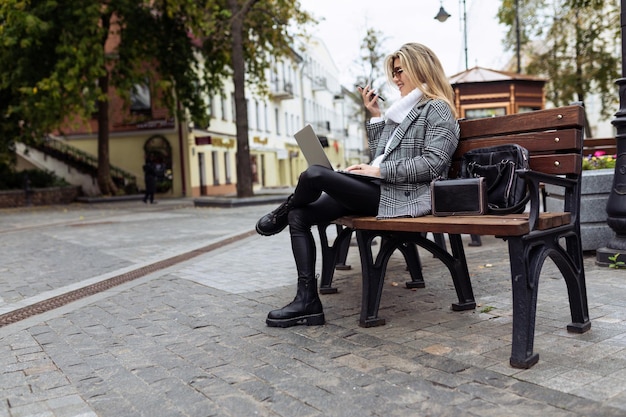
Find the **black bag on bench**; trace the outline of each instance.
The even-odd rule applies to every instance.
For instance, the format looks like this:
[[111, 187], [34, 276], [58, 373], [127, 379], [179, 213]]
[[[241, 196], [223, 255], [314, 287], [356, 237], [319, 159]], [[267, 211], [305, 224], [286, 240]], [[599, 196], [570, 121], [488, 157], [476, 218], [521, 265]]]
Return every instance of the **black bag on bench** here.
[[529, 153], [527, 149], [517, 144], [507, 144], [503, 145], [472, 149], [463, 155], [461, 170], [461, 178], [467, 178], [484, 177], [486, 182], [488, 206], [488, 213], [495, 214], [523, 213], [530, 196], [525, 182], [515, 171], [519, 169], [529, 169]]
[[431, 181], [431, 211], [434, 216], [481, 215], [488, 213], [487, 196], [484, 177], [474, 178], [435, 180]]

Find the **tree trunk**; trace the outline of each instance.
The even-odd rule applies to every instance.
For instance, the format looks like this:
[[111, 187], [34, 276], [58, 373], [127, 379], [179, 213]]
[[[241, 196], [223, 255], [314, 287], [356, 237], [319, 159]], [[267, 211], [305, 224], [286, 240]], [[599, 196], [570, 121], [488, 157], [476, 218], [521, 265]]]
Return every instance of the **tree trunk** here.
[[237, 197], [249, 197], [253, 195], [252, 174], [249, 145], [247, 104], [245, 94], [245, 65], [243, 47], [243, 16], [238, 8], [237, 0], [228, 0], [228, 4], [233, 16], [231, 22], [232, 44], [232, 61], [234, 88], [236, 123], [237, 147], [236, 162], [237, 160]]
[[[109, 146], [109, 102], [107, 98], [98, 102], [98, 158], [97, 181], [102, 195], [115, 195], [117, 192], [117, 188], [110, 175]], [[99, 85], [102, 90], [104, 96], [108, 95], [108, 75], [99, 78]]]
[[[110, 172], [109, 141], [109, 103], [108, 99], [109, 79], [109, 71], [105, 68], [105, 75], [99, 78], [98, 81], [102, 94], [105, 98], [97, 102], [98, 112], [98, 155], [97, 182], [102, 195], [115, 195], [117, 192], [117, 188], [111, 177]], [[102, 47], [104, 51], [109, 32], [112, 13], [106, 13], [101, 16], [104, 33], [102, 40]]]

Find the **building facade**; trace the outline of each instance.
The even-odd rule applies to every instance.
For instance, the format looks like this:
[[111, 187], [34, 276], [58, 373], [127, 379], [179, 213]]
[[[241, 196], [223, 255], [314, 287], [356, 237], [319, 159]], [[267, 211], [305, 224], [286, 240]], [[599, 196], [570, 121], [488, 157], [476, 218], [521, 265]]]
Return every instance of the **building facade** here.
[[[319, 39], [310, 39], [307, 43], [299, 46], [292, 58], [276, 59], [267, 75], [269, 95], [259, 93], [254, 85], [246, 88], [249, 132], [250, 162], [252, 168], [254, 192], [258, 192], [264, 188], [287, 187], [295, 185], [299, 175], [308, 166], [292, 135], [307, 124], [312, 125], [319, 137], [331, 162], [340, 168], [363, 160], [363, 121], [354, 117], [356, 103], [338, 81], [338, 70], [324, 44]], [[235, 194], [237, 181], [236, 158], [237, 149], [234, 87], [231, 80], [226, 80], [222, 91], [207, 99], [210, 105], [210, 126], [195, 126], [187, 121], [178, 121], [164, 108], [157, 108], [148, 88], [138, 86], [132, 93], [130, 108], [124, 106], [120, 98], [111, 96], [111, 121], [109, 145], [111, 165], [135, 175], [139, 190], [144, 188], [142, 168], [147, 155], [156, 157], [159, 178], [157, 192], [162, 197], [196, 197]], [[93, 118], [85, 124], [64, 130], [64, 134], [54, 138], [83, 152], [97, 156], [97, 118]]]

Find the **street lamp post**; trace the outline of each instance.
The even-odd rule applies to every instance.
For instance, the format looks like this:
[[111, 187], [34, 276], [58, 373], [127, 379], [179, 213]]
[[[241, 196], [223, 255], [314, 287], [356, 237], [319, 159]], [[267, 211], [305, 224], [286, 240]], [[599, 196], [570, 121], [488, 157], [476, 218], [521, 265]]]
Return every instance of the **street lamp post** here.
[[607, 244], [606, 247], [601, 248], [596, 251], [596, 263], [605, 267], [616, 262], [608, 258], [618, 255], [617, 261], [626, 261], [626, 0], [621, 0], [621, 41], [622, 77], [616, 82], [619, 87], [620, 108], [612, 122], [616, 129], [617, 158], [614, 173], [612, 188], [608, 200], [606, 209], [607, 215], [607, 223], [616, 234]]
[[[519, 4], [519, 0], [515, 0], [515, 21], [516, 45], [517, 73], [521, 73], [521, 63], [520, 40]], [[465, 69], [468, 70], [468, 53], [467, 30], [466, 0], [462, 0], [463, 8], [463, 17], [464, 39], [465, 65]], [[442, 3], [440, 9], [435, 18], [437, 21], [444, 23], [451, 15], [444, 10]]]
[[519, 4], [519, 0], [515, 0], [515, 20], [516, 42], [516, 52], [517, 70], [517, 74], [521, 73], [521, 66], [520, 37]]
[[[466, 0], [462, 0], [463, 8], [463, 23], [464, 45], [465, 69], [468, 70], [468, 51], [467, 32], [467, 28], [466, 5]], [[441, 3], [440, 9], [435, 18], [437, 20], [442, 23], [446, 21], [451, 15], [445, 11]]]

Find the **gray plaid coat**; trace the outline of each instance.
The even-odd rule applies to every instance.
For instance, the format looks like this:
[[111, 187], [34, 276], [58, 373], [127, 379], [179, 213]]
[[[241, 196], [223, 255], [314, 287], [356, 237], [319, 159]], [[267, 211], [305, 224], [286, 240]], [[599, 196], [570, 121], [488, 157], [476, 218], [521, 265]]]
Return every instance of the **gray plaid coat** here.
[[[446, 178], [451, 164], [451, 158], [458, 144], [460, 132], [459, 125], [449, 107], [444, 101], [425, 97], [413, 107], [407, 116], [399, 125], [388, 120], [367, 124], [367, 131], [370, 151], [373, 159], [384, 153], [385, 157], [380, 165], [382, 179], [378, 218], [407, 217], [417, 217], [431, 213], [430, 194], [430, 182], [437, 177]], [[385, 153], [385, 145], [391, 139], [390, 148]], [[396, 134], [391, 137], [397, 126]]]

